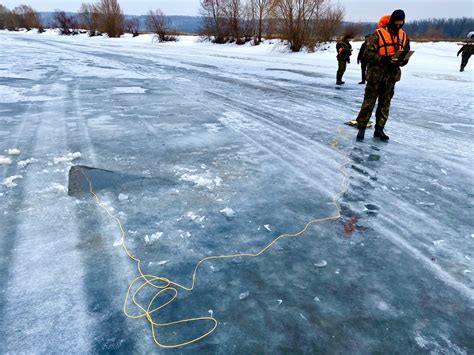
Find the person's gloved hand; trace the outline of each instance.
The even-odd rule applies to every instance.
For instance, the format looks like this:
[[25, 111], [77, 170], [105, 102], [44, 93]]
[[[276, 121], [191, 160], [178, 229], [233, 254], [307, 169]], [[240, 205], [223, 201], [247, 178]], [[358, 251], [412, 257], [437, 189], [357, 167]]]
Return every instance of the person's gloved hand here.
[[389, 64], [393, 64], [392, 60], [392, 56], [381, 56], [381, 60], [380, 60], [382, 64], [388, 65]]
[[405, 61], [401, 61], [397, 63], [397, 64], [401, 67], [405, 66], [408, 62], [408, 60], [403, 60]]

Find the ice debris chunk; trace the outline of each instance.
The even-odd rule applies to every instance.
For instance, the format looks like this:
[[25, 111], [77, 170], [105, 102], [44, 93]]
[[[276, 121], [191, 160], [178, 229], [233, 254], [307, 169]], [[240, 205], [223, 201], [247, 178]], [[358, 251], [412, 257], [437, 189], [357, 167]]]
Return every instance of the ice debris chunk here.
[[28, 166], [28, 165], [37, 161], [36, 159], [32, 158], [30, 159], [22, 160], [17, 162], [17, 166], [22, 169], [23, 169]]
[[231, 219], [231, 218], [235, 217], [236, 213], [235, 212], [232, 208], [227, 207], [223, 209], [219, 212], [222, 214], [227, 218]]
[[0, 165], [10, 165], [12, 163], [11, 159], [2, 155], [0, 155]]
[[128, 195], [126, 195], [122, 193], [120, 193], [118, 197], [119, 201], [127, 201], [129, 199]]
[[24, 178], [23, 177], [22, 175], [17, 175], [13, 176], [3, 179], [2, 184], [3, 185], [7, 187], [7, 188], [11, 188], [17, 186], [17, 183], [15, 183], [15, 180], [20, 179]]
[[283, 302], [283, 300], [271, 300], [269, 303], [268, 308], [273, 311], [279, 310], [278, 309]]
[[19, 155], [21, 153], [20, 150], [19, 150], [15, 148], [11, 149], [9, 149], [5, 150], [6, 153], [10, 155]]
[[322, 261], [315, 263], [314, 266], [318, 268], [322, 268], [326, 266], [327, 266], [327, 261], [323, 260]]
[[250, 294], [249, 291], [247, 291], [245, 292], [240, 294], [239, 297], [240, 300], [247, 299], [245, 298], [249, 297]]
[[162, 237], [163, 233], [164, 232], [158, 232], [151, 235], [145, 235], [144, 240], [145, 238], [145, 243], [148, 245], [150, 245], [154, 243], [160, 239]]

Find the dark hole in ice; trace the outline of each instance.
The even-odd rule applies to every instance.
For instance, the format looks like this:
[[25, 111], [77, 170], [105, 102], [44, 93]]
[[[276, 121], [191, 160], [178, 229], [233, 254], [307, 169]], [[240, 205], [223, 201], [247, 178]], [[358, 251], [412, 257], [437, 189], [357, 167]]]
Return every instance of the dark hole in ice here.
[[92, 185], [94, 191], [97, 191], [110, 188], [114, 188], [127, 183], [146, 179], [145, 177], [129, 174], [121, 173], [103, 169], [79, 165], [77, 166], [72, 166], [69, 172], [68, 191], [68, 196], [77, 196], [86, 193], [90, 193], [90, 189], [89, 180]]

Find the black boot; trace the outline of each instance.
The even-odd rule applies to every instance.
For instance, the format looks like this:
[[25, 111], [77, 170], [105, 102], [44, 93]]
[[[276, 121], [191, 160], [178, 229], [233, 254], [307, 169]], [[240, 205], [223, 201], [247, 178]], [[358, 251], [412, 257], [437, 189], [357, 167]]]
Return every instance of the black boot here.
[[343, 85], [345, 82], [342, 81], [342, 75], [337, 74], [336, 83], [338, 85]]
[[365, 130], [365, 128], [359, 128], [359, 130], [357, 136], [357, 141], [361, 141], [364, 140]]
[[383, 141], [387, 141], [389, 140], [389, 136], [387, 136], [384, 132], [382, 127], [376, 126], [375, 125], [374, 137], [377, 138], [378, 138]]

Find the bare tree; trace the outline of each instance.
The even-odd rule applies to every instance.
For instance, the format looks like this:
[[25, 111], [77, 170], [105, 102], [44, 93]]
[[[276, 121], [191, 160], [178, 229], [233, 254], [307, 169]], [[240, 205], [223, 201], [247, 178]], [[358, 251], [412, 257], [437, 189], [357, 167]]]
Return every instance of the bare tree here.
[[21, 5], [16, 7], [12, 11], [16, 23], [16, 27], [24, 28], [29, 31], [33, 28], [37, 28], [42, 33], [43, 29], [40, 16], [38, 12], [34, 10], [31, 6], [27, 5]]
[[[340, 6], [328, 6], [323, 12], [323, 13], [317, 24], [316, 29], [317, 40], [321, 42], [327, 42], [333, 39], [341, 25], [344, 18], [344, 9]], [[363, 30], [356, 30], [357, 33]]]
[[83, 3], [80, 8], [78, 12], [79, 20], [80, 25], [82, 28], [87, 30], [90, 36], [94, 36], [98, 27], [98, 16], [96, 12], [94, 4]]
[[240, 25], [241, 31], [241, 35], [243, 39], [243, 43], [246, 43], [252, 40], [253, 37], [255, 41], [255, 18], [253, 12], [252, 6], [250, 0], [249, 2], [244, 3], [242, 8]]
[[11, 31], [15, 30], [15, 23], [12, 12], [6, 7], [5, 6], [0, 4], [0, 29], [6, 29]]
[[76, 27], [75, 20], [74, 16], [67, 15], [64, 11], [56, 10], [54, 14], [53, 15], [53, 25], [58, 28], [60, 29], [61, 34], [65, 35], [69, 35], [73, 34]]
[[135, 16], [132, 17], [125, 20], [124, 25], [125, 32], [133, 34], [133, 38], [134, 37], [138, 36], [140, 28], [140, 25], [139, 18]]
[[212, 37], [215, 43], [224, 43], [228, 40], [225, 31], [224, 6], [224, 0], [201, 0], [201, 14], [203, 18], [203, 27], [202, 31], [204, 35], [208, 37], [210, 40]]
[[124, 28], [124, 18], [122, 10], [117, 0], [100, 0], [98, 4], [95, 7], [99, 17], [99, 31], [106, 33], [111, 37], [119, 37], [123, 34]]
[[145, 21], [145, 25], [148, 31], [152, 32], [157, 35], [160, 42], [171, 41], [175, 41], [177, 37], [171, 36], [169, 32], [170, 23], [168, 19], [163, 12], [159, 9], [154, 11], [150, 10], [147, 16]]
[[230, 34], [230, 41], [233, 42], [235, 41], [237, 44], [241, 44], [241, 25], [242, 9], [242, 5], [241, 0], [225, 0], [223, 8], [223, 14], [225, 18], [228, 29], [228, 33]]
[[262, 33], [263, 35], [265, 21], [268, 21], [273, 7], [274, 1], [270, 0], [250, 0], [250, 4], [252, 12], [255, 29], [255, 43], [260, 44], [262, 41]]

